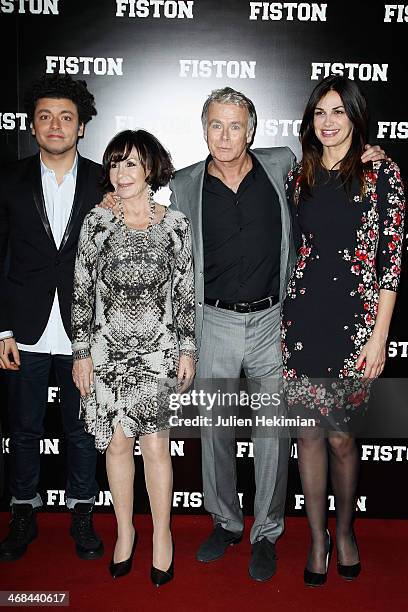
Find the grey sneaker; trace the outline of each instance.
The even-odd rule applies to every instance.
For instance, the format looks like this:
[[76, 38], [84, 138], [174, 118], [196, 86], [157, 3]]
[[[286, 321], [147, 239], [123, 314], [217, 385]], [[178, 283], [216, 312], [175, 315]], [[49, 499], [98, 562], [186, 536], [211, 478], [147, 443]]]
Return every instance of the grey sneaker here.
[[213, 531], [209, 537], [199, 548], [196, 555], [196, 559], [201, 562], [208, 562], [213, 561], [223, 556], [228, 546], [238, 544], [242, 539], [242, 533], [232, 532], [223, 528], [220, 524], [216, 524]]
[[276, 573], [276, 562], [277, 556], [275, 550], [275, 544], [264, 537], [260, 540], [254, 543], [252, 547], [252, 554], [249, 566], [249, 573], [252, 578], [257, 581], [265, 581], [271, 578]]

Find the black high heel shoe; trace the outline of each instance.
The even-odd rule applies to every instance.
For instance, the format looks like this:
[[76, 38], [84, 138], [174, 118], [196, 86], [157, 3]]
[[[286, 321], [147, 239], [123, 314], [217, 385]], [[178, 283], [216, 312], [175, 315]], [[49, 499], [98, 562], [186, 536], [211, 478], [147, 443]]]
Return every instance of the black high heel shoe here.
[[[337, 562], [337, 570], [339, 575], [346, 580], [351, 581], [358, 577], [361, 571], [361, 564], [359, 560], [357, 563], [350, 565], [344, 565]], [[355, 545], [359, 556], [360, 557], [357, 544], [354, 533], [353, 532], [352, 537]]]
[[109, 570], [112, 578], [117, 578], [122, 577], [130, 573], [132, 566], [133, 559], [137, 543], [138, 535], [135, 529], [134, 539], [131, 554], [129, 558], [122, 562], [114, 563], [113, 556], [109, 566]]
[[171, 563], [167, 571], [165, 571], [155, 568], [152, 564], [151, 571], [151, 580], [153, 584], [157, 587], [162, 586], [172, 580], [174, 576], [174, 543], [172, 537], [172, 558]]
[[304, 572], [304, 580], [305, 584], [312, 587], [316, 587], [324, 585], [326, 583], [328, 570], [333, 548], [333, 543], [330, 534], [328, 530], [326, 530], [327, 537], [326, 556], [326, 569], [325, 573], [319, 573], [310, 571], [306, 566]]

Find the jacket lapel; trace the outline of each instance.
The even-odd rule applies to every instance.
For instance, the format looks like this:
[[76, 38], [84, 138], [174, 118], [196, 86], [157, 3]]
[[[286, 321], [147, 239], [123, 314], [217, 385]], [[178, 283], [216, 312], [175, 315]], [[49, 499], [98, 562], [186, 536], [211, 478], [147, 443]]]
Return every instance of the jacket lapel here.
[[47, 214], [42, 186], [41, 173], [40, 156], [39, 154], [34, 157], [33, 162], [32, 174], [31, 178], [33, 198], [45, 230], [54, 248], [57, 249]]
[[88, 177], [88, 166], [82, 157], [78, 153], [78, 162], [75, 193], [74, 199], [69, 219], [60, 245], [59, 250], [60, 252], [62, 250], [67, 242], [72, 231], [81, 208], [84, 203], [86, 194], [86, 189]]
[[194, 250], [196, 258], [196, 264], [200, 265], [201, 270], [203, 266], [203, 248], [202, 225], [202, 196], [205, 166], [205, 162], [198, 163], [190, 175], [188, 201], [190, 204], [190, 218], [192, 231], [192, 235], [194, 243]]
[[275, 163], [277, 162], [270, 160], [265, 160], [263, 155], [259, 154], [256, 150], [251, 150], [251, 152], [256, 158], [262, 166], [265, 171], [275, 190], [278, 195], [281, 207], [285, 212], [287, 211], [286, 196], [284, 189], [284, 182], [282, 179], [282, 170], [280, 166]]
[[283, 176], [282, 169], [276, 162], [267, 158], [258, 151], [251, 150], [251, 152], [261, 164], [265, 171], [279, 198], [281, 213], [281, 222], [282, 226], [281, 243], [280, 274], [280, 298], [283, 299], [286, 291], [287, 275], [291, 236], [291, 225], [290, 216], [287, 203], [285, 189], [285, 180]]

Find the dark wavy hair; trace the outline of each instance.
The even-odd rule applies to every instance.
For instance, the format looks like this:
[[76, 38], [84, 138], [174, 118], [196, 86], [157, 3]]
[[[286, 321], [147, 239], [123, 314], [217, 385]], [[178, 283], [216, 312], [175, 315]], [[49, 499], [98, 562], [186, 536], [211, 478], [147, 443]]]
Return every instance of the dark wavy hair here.
[[79, 124], [86, 124], [97, 114], [94, 97], [88, 90], [86, 81], [82, 80], [74, 80], [68, 75], [51, 74], [53, 75], [45, 75], [34, 81], [26, 92], [24, 99], [24, 107], [27, 114], [29, 122], [32, 122], [34, 115], [37, 102], [40, 98], [69, 99], [75, 104], [78, 110], [79, 120]]
[[353, 125], [352, 140], [351, 145], [345, 156], [340, 163], [340, 177], [348, 195], [350, 196], [353, 178], [357, 177], [360, 187], [360, 193], [363, 194], [365, 183], [363, 166], [361, 158], [368, 135], [368, 112], [366, 100], [358, 86], [355, 82], [343, 76], [331, 75], [321, 81], [313, 90], [306, 106], [301, 124], [299, 137], [302, 147], [302, 168], [300, 176], [300, 188], [309, 196], [315, 181], [316, 173], [321, 164], [321, 160], [323, 152], [323, 146], [316, 136], [314, 128], [314, 115], [315, 109], [321, 99], [330, 91], [334, 91], [339, 94], [347, 116]]
[[107, 146], [103, 156], [103, 174], [102, 185], [105, 191], [113, 191], [114, 189], [109, 177], [111, 163], [122, 161], [128, 158], [134, 146], [139, 156], [140, 161], [144, 170], [147, 175], [146, 181], [154, 192], [160, 188], [168, 184], [173, 175], [174, 171], [170, 154], [163, 146], [155, 136], [144, 130], [124, 130], [113, 137]]

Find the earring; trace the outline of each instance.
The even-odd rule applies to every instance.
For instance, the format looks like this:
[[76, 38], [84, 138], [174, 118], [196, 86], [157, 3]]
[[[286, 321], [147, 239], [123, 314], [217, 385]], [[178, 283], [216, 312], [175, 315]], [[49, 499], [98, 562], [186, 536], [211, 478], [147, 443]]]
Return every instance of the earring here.
[[154, 193], [150, 185], [148, 185], [148, 195], [149, 203], [152, 204], [153, 204]]

